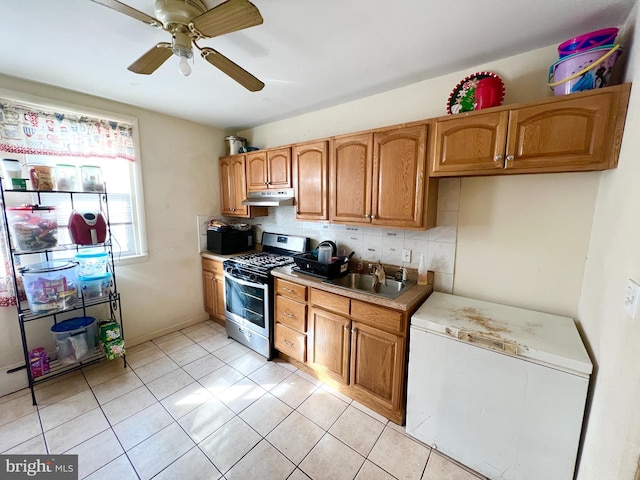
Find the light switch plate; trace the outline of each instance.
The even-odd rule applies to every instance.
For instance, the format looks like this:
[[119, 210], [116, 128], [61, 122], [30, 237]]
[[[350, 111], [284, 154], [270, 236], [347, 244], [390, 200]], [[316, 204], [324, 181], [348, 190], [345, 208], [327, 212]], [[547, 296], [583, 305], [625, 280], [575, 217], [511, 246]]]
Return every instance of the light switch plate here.
[[632, 279], [628, 279], [625, 295], [624, 307], [626, 312], [632, 319], [636, 319], [637, 312], [640, 295], [640, 285], [633, 280]]
[[402, 261], [405, 263], [410, 263], [411, 261], [411, 250], [409, 249], [403, 249], [402, 252]]

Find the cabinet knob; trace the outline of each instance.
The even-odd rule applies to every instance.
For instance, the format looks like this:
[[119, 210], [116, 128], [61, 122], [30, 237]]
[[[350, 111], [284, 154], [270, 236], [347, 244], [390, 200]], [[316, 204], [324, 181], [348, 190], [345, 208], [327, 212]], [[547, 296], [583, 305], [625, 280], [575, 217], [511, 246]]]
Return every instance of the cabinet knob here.
[[370, 217], [371, 219], [375, 219], [376, 217], [376, 216], [372, 214]]
[[267, 185], [268, 185], [268, 181], [267, 183], [266, 181], [262, 184]]
[[370, 215], [369, 214], [365, 214], [364, 217], [366, 218], [370, 218]]
[[503, 157], [503, 156], [498, 154], [498, 155], [495, 156], [495, 161], [498, 162], [502, 161]]
[[506, 158], [507, 161], [510, 162], [514, 160], [514, 155], [508, 155]]
[[345, 331], [348, 331], [349, 330], [349, 326], [346, 325], [343, 327]]

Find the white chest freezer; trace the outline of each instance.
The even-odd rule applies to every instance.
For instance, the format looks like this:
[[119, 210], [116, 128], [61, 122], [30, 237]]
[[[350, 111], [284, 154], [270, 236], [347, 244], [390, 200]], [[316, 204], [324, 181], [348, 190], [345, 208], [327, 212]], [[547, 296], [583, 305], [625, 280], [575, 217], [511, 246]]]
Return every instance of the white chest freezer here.
[[512, 480], [569, 480], [573, 478], [592, 364], [572, 319], [443, 293], [434, 292], [411, 318], [407, 397], [407, 433], [491, 479]]

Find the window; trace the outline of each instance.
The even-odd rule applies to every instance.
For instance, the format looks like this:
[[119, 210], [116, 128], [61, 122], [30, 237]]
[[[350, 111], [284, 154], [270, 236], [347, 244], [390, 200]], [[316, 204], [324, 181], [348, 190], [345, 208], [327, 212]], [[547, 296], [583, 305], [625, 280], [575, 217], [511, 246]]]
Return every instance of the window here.
[[[99, 166], [108, 196], [108, 211], [115, 253], [121, 260], [146, 254], [140, 161], [135, 119], [104, 112], [88, 111], [63, 105], [52, 105], [46, 101], [31, 103], [0, 98], [0, 156], [19, 160], [23, 170], [22, 177], [27, 178], [31, 165], [45, 165], [51, 167], [54, 176], [66, 168], [57, 166], [66, 165], [67, 175], [73, 176], [75, 171], [77, 186], [74, 191], [82, 191], [81, 166]], [[72, 210], [68, 195], [64, 195], [41, 192], [38, 199], [35, 194], [29, 195], [34, 203], [56, 207], [59, 227], [59, 243], [70, 243], [66, 226]], [[78, 211], [96, 210], [100, 205], [95, 194], [87, 195], [73, 193], [73, 208]], [[5, 188], [11, 188], [4, 179]]]

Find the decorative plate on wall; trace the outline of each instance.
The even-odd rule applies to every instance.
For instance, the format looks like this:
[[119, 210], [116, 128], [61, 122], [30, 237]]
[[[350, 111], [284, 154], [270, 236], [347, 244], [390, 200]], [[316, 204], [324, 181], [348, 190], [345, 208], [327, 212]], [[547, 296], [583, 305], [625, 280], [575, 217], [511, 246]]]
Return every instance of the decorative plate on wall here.
[[502, 89], [499, 105], [504, 98], [504, 84], [501, 79], [497, 74], [490, 72], [478, 72], [466, 77], [457, 84], [450, 94], [447, 104], [447, 114], [453, 114], [475, 110], [476, 99], [475, 97], [476, 89], [480, 80], [491, 77], [498, 81]]

